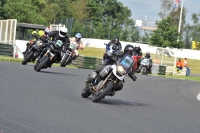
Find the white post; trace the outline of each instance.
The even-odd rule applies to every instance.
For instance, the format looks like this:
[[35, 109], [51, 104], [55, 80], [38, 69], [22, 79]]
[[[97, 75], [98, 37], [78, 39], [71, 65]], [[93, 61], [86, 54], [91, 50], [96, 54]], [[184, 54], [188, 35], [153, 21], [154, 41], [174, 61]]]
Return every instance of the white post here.
[[0, 43], [2, 40], [1, 38], [2, 34], [2, 25], [3, 21], [1, 19], [0, 21]]
[[177, 55], [178, 49], [176, 49], [175, 52], [175, 59], [174, 64], [173, 75], [175, 75], [176, 68], [175, 70], [176, 67], [176, 65]]
[[182, 18], [182, 14], [183, 4], [183, 0], [182, 0], [181, 5], [181, 9], [179, 22], [178, 33], [180, 33], [181, 26]]
[[164, 48], [162, 48], [162, 53], [161, 60], [161, 64], [162, 66], [164, 52]]
[[[13, 33], [14, 31], [13, 36], [13, 57], [15, 57], [15, 53], [18, 53], [16, 43], [16, 37], [17, 23], [17, 19], [12, 20], [14, 21], [14, 28], [12, 29], [14, 29]], [[22, 55], [21, 51], [20, 52]]]
[[8, 25], [10, 22], [10, 31], [9, 40], [9, 44], [13, 43], [12, 42], [12, 33], [13, 27], [13, 23], [12, 19], [9, 19], [8, 21]]
[[6, 24], [5, 34], [4, 43], [7, 43], [7, 39], [8, 31], [8, 20], [5, 20]]
[[[182, 20], [182, 16], [183, 4], [183, 0], [182, 0], [181, 5], [181, 9], [179, 22], [178, 33], [179, 34], [180, 34], [181, 24]], [[174, 63], [174, 67], [173, 76], [175, 73], [176, 63], [177, 57], [177, 53], [178, 49], [176, 49], [176, 51]], [[178, 35], [178, 40], [176, 41], [179, 41], [179, 37]]]

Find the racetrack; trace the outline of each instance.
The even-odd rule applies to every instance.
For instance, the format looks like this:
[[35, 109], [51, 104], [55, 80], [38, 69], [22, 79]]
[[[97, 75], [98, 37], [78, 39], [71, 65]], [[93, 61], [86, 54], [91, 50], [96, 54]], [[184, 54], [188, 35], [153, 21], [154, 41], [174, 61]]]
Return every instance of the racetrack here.
[[33, 69], [33, 65], [28, 65], [24, 66], [19, 63], [0, 62], [0, 131], [4, 131], [4, 133], [199, 133], [200, 131], [200, 112], [200, 101], [198, 101], [196, 97], [200, 90], [200, 83], [198, 82], [183, 80], [168, 79], [160, 77], [156, 77], [137, 75], [138, 79], [135, 83], [127, 77], [123, 90], [119, 92], [113, 97], [107, 97], [98, 103], [93, 103], [91, 98], [86, 99], [82, 98], [80, 94], [82, 89], [84, 86], [84, 80], [86, 77], [92, 70], [69, 68], [53, 67], [37, 72]]

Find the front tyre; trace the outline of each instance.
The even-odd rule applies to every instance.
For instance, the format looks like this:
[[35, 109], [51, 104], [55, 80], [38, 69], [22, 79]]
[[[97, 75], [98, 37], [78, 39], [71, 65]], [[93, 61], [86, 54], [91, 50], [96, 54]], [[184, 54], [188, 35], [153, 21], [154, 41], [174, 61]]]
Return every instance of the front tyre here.
[[145, 75], [146, 71], [146, 68], [144, 67], [142, 67], [141, 71], [142, 75]]
[[38, 72], [42, 69], [45, 64], [47, 64], [48, 60], [49, 62], [49, 58], [50, 57], [46, 56], [43, 61], [39, 64], [38, 65], [36, 69], [34, 69]]
[[91, 93], [87, 91], [87, 87], [84, 87], [84, 88], [81, 93], [81, 96], [84, 98], [88, 98], [91, 94]]
[[113, 82], [112, 81], [108, 81], [105, 85], [105, 87], [102, 92], [97, 92], [93, 95], [92, 100], [93, 102], [97, 102], [101, 100], [103, 98], [112, 90], [113, 86]]
[[62, 60], [60, 65], [61, 67], [65, 67], [66, 65], [66, 61], [69, 55], [65, 54]]
[[34, 53], [33, 51], [30, 51], [27, 55], [22, 62], [22, 65], [26, 65], [31, 59], [33, 57]]

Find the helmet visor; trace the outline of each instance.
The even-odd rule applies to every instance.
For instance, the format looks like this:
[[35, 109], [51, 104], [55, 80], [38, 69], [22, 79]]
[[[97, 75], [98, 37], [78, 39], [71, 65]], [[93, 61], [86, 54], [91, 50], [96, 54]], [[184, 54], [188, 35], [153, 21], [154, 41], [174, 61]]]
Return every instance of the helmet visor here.
[[60, 33], [62, 36], [66, 36], [68, 34], [65, 32], [60, 31]]

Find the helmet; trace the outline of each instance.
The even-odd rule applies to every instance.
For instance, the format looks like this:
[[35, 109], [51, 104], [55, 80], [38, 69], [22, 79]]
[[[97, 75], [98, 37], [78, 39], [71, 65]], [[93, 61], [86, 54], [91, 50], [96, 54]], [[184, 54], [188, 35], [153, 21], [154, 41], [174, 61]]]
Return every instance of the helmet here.
[[79, 33], [78, 32], [75, 36], [76, 41], [80, 41], [82, 37], [83, 36]]
[[125, 46], [124, 50], [124, 54], [130, 54], [128, 55], [132, 56], [134, 49], [133, 45], [129, 44]]
[[65, 27], [61, 27], [59, 31], [59, 36], [62, 38], [64, 38], [66, 35], [67, 37], [68, 29]]
[[137, 51], [140, 47], [140, 45], [138, 44], [137, 45], [136, 43], [135, 48]]
[[119, 38], [117, 37], [114, 38], [114, 43], [117, 44], [119, 43]]
[[145, 56], [145, 57], [150, 58], [150, 52], [147, 52]]
[[44, 34], [49, 34], [51, 32], [50, 28], [46, 27], [44, 31], [46, 33]]

